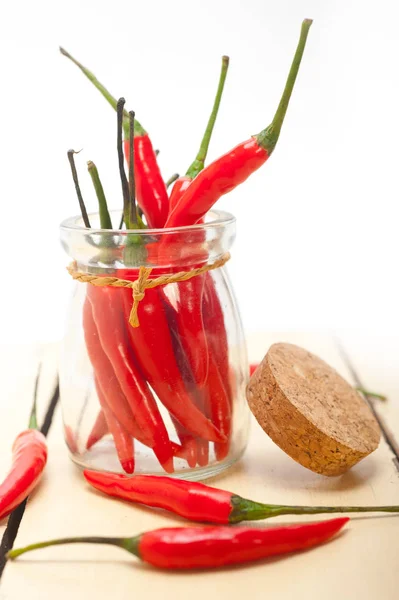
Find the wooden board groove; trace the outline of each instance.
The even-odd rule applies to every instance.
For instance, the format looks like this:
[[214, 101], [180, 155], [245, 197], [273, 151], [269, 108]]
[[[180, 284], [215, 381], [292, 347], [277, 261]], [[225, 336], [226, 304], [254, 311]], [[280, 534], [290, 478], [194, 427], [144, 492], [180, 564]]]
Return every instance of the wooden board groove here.
[[[389, 447], [393, 454], [393, 464], [399, 473], [399, 444], [390, 428], [385, 421], [384, 417], [381, 415], [376, 407], [376, 399], [367, 394], [363, 394], [378, 423], [385, 441]], [[337, 340], [337, 346], [343, 360], [347, 366], [357, 387], [364, 389], [364, 384], [361, 379], [346, 350], [341, 342]]]

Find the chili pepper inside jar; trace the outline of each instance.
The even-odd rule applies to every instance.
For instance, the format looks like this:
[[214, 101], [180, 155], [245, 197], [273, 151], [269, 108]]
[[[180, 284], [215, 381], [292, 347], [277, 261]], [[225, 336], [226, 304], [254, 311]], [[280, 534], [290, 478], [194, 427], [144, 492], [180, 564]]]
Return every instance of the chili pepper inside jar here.
[[[240, 457], [247, 443], [249, 414], [244, 394], [249, 371], [242, 325], [225, 266], [235, 235], [235, 219], [231, 214], [212, 210], [202, 224], [166, 229], [111, 230], [99, 228], [99, 216], [90, 214], [91, 229], [85, 228], [80, 217], [68, 219], [61, 225], [61, 242], [72, 261], [68, 271], [77, 282], [70, 306], [61, 360], [61, 395], [66, 441], [72, 458], [79, 466], [98, 470], [128, 473], [165, 473], [189, 479], [201, 479], [224, 470]], [[115, 227], [120, 218], [120, 213], [110, 214]]]

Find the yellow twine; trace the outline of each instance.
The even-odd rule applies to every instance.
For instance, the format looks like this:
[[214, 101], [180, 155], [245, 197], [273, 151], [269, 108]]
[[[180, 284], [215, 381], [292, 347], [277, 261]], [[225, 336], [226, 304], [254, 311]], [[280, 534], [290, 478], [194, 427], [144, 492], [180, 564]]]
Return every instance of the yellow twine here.
[[174, 274], [162, 275], [153, 279], [149, 278], [153, 268], [144, 267], [140, 267], [138, 279], [135, 281], [126, 280], [115, 277], [92, 275], [77, 271], [77, 265], [75, 261], [70, 264], [67, 269], [72, 278], [77, 281], [97, 286], [123, 287], [132, 289], [133, 297], [133, 302], [131, 312], [129, 318], [129, 322], [132, 327], [139, 327], [138, 308], [140, 302], [144, 299], [146, 290], [160, 286], [189, 280], [194, 277], [224, 266], [230, 258], [230, 254], [226, 253], [219, 259], [212, 264], [208, 264], [190, 271], [182, 271]]

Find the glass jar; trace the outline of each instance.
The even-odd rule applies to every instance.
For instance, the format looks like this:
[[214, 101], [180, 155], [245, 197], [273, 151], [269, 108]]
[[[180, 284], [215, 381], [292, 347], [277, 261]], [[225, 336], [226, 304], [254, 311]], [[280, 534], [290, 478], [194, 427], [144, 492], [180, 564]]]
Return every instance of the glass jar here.
[[[241, 321], [225, 266], [204, 271], [189, 280], [170, 282], [151, 289], [136, 290], [138, 326], [134, 327], [129, 322], [133, 301], [131, 282], [137, 281], [140, 267], [149, 267], [146, 275], [153, 279], [191, 271], [217, 262], [228, 252], [235, 238], [235, 218], [227, 212], [212, 211], [201, 225], [161, 230], [106, 230], [98, 228], [99, 215], [90, 215], [91, 229], [86, 229], [78, 217], [65, 220], [61, 226], [61, 242], [73, 263], [73, 273], [81, 278], [76, 284], [71, 301], [62, 351], [60, 371], [61, 397], [65, 437], [72, 460], [82, 468], [121, 473], [162, 474], [195, 480], [211, 476], [227, 468], [241, 456], [247, 444], [249, 416], [245, 393], [249, 370]], [[113, 222], [120, 220], [120, 213], [114, 213]]]

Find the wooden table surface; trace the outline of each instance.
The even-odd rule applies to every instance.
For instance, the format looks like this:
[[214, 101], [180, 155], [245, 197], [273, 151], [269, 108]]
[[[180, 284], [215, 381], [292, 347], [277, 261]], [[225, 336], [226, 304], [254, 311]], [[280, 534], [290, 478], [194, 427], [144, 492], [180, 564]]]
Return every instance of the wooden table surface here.
[[[144, 565], [117, 548], [81, 545], [44, 549], [5, 565], [0, 585], [0, 600], [46, 600], [52, 598], [59, 600], [152, 599], [239, 599], [302, 600], [315, 598], [349, 600], [396, 600], [399, 596], [399, 515], [366, 515], [353, 518], [344, 532], [332, 542], [310, 551], [246, 566], [210, 572], [192, 573], [159, 572]], [[274, 503], [305, 504], [399, 504], [399, 469], [395, 448], [399, 435], [399, 343], [391, 339], [392, 347], [368, 345], [355, 337], [344, 344], [345, 357], [333, 338], [320, 335], [269, 333], [249, 339], [249, 354], [252, 361], [260, 360], [273, 341], [290, 341], [302, 345], [327, 361], [353, 384], [357, 378], [365, 386], [389, 395], [389, 402], [374, 401], [373, 406], [387, 433], [376, 452], [339, 478], [326, 478], [306, 470], [286, 456], [253, 421], [248, 448], [243, 458], [234, 468], [209, 482], [256, 500]], [[155, 527], [184, 525], [183, 521], [171, 515], [109, 499], [88, 488], [79, 471], [68, 458], [62, 435], [61, 412], [58, 406], [48, 437], [49, 461], [42, 483], [30, 498], [20, 524], [15, 546], [55, 537], [91, 534], [117, 536], [130, 535]], [[53, 388], [57, 361], [57, 347], [1, 347], [1, 432], [0, 477], [4, 476], [9, 466], [11, 445], [15, 436], [25, 425], [31, 404], [34, 381], [39, 361], [44, 365], [39, 394], [40, 416], [44, 413]], [[299, 517], [279, 517], [274, 524], [304, 520]], [[4, 538], [7, 522], [1, 521], [0, 534]]]

